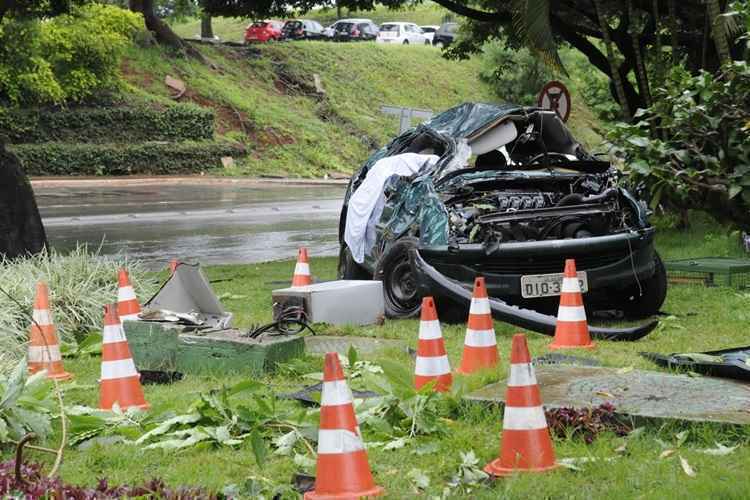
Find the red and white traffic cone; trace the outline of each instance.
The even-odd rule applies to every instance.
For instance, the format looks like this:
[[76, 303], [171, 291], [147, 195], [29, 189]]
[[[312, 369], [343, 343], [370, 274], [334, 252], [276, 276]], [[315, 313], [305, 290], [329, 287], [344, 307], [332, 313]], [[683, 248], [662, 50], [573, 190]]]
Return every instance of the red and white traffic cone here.
[[370, 469], [367, 456], [357, 422], [352, 402], [352, 394], [346, 382], [337, 353], [326, 353], [324, 365], [324, 375], [320, 406], [320, 418], [316, 475], [314, 490], [305, 493], [304, 500], [357, 499], [378, 496], [384, 494], [384, 489], [375, 484]]
[[493, 476], [503, 476], [518, 472], [541, 472], [551, 470], [557, 467], [553, 445], [549, 433], [540, 393], [525, 336], [521, 334], [515, 334], [512, 342], [510, 374], [507, 384], [504, 413], [500, 456], [485, 467], [484, 471]]
[[118, 286], [117, 313], [121, 321], [138, 320], [141, 308], [129, 279], [128, 272], [124, 269], [120, 269], [118, 275]]
[[487, 291], [483, 277], [477, 277], [475, 281], [465, 338], [464, 350], [461, 362], [457, 372], [463, 374], [470, 374], [480, 370], [495, 367], [498, 363], [499, 357], [496, 343], [496, 339]]
[[577, 276], [576, 266], [574, 259], [566, 259], [565, 268], [554, 338], [552, 343], [548, 347], [552, 349], [564, 349], [581, 348], [590, 349], [596, 346], [591, 340], [580, 286]]
[[59, 341], [57, 337], [50, 310], [49, 299], [49, 292], [47, 284], [39, 281], [36, 286], [36, 292], [32, 316], [33, 320], [31, 327], [27, 361], [29, 373], [35, 373], [43, 370], [47, 370], [47, 377], [51, 379], [64, 380], [70, 379], [72, 375], [64, 370], [60, 349]]
[[295, 267], [291, 287], [297, 287], [306, 286], [312, 284], [308, 255], [306, 247], [300, 247], [298, 254], [298, 258]]
[[100, 390], [100, 408], [104, 410], [111, 410], [116, 402], [122, 410], [134, 407], [148, 410], [149, 406], [145, 399], [140, 382], [140, 375], [137, 371], [117, 312], [116, 304], [107, 304], [105, 308], [103, 333]]
[[414, 381], [416, 390], [434, 380], [436, 381], [435, 390], [439, 392], [449, 391], [452, 384], [452, 376], [439, 321], [433, 297], [424, 297], [422, 302]]
[[181, 263], [178, 259], [175, 258], [170, 260], [169, 265], [170, 275], [174, 274], [177, 268]]

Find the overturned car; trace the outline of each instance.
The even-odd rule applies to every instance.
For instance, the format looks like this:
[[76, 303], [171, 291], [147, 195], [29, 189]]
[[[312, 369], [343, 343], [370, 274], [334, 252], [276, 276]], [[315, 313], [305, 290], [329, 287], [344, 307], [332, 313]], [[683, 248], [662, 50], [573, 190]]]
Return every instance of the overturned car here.
[[[646, 206], [618, 183], [618, 172], [611, 164], [587, 153], [553, 111], [535, 108], [468, 103], [455, 107], [404, 133], [371, 156], [350, 181], [339, 224], [339, 275], [346, 279], [380, 278], [384, 287], [386, 314], [390, 317], [411, 317], [418, 313], [421, 295], [435, 295], [443, 317], [467, 309], [455, 305], [468, 302], [474, 277], [484, 276], [495, 318], [548, 334], [554, 333], [554, 317], [550, 316], [557, 304], [565, 258], [575, 258], [588, 310], [617, 310], [634, 319], [657, 314], [666, 296], [666, 271], [653, 245], [654, 229], [648, 222]], [[592, 336], [631, 339], [647, 334], [656, 323], [629, 329], [592, 328]]]

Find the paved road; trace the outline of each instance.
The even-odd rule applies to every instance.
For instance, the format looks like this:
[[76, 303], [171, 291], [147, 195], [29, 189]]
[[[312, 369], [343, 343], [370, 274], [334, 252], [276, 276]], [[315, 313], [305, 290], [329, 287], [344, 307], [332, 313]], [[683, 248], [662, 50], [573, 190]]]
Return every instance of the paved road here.
[[293, 257], [299, 246], [307, 246], [313, 255], [334, 255], [337, 251], [337, 226], [344, 186], [317, 186], [239, 185], [223, 183], [186, 184], [173, 185], [157, 183], [142, 185], [82, 186], [64, 187], [41, 185], [34, 188], [51, 246], [61, 250], [73, 249], [78, 243], [87, 243], [91, 249], [100, 246], [103, 255], [122, 253], [144, 261], [150, 268], [159, 268], [175, 257], [207, 264], [246, 263]]

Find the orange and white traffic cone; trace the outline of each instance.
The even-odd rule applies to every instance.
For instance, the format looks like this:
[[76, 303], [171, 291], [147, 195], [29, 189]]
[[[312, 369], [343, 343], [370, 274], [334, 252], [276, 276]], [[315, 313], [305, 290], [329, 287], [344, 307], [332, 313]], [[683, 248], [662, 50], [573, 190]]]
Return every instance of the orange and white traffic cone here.
[[484, 471], [493, 476], [501, 476], [519, 472], [542, 472], [556, 468], [555, 455], [547, 424], [540, 393], [525, 336], [521, 334], [515, 334], [512, 341], [510, 375], [507, 383], [500, 456], [485, 467]]
[[141, 308], [129, 279], [128, 272], [124, 269], [120, 269], [118, 275], [118, 286], [117, 309], [117, 313], [121, 321], [134, 320], [138, 320]]
[[326, 353], [324, 365], [324, 375], [320, 406], [320, 418], [315, 486], [313, 490], [304, 494], [304, 500], [332, 500], [355, 499], [378, 496], [384, 494], [384, 489], [375, 484], [370, 469], [367, 456], [357, 422], [352, 402], [352, 394], [346, 382], [337, 353]]
[[133, 407], [148, 409], [149, 405], [145, 400], [140, 381], [140, 375], [136, 370], [115, 304], [105, 305], [102, 350], [100, 389], [100, 409], [111, 410], [116, 402], [122, 410]]
[[596, 346], [591, 340], [579, 282], [577, 276], [575, 261], [568, 258], [565, 263], [564, 277], [562, 286], [554, 339], [549, 346], [550, 349], [560, 349], [583, 348], [590, 349]]
[[300, 247], [298, 254], [298, 258], [295, 267], [291, 287], [297, 287], [312, 285], [307, 249], [304, 247]]
[[461, 362], [457, 372], [463, 374], [470, 374], [479, 370], [496, 367], [499, 360], [496, 339], [487, 291], [483, 277], [477, 277], [475, 280], [468, 321], [465, 337], [464, 349]]
[[452, 384], [452, 376], [439, 321], [437, 315], [433, 297], [424, 297], [422, 301], [417, 351], [414, 383], [417, 390], [436, 379], [435, 390], [439, 392], [449, 391]]
[[70, 379], [72, 375], [64, 370], [60, 349], [59, 341], [56, 334], [56, 329], [52, 320], [49, 303], [49, 293], [47, 284], [39, 281], [36, 286], [36, 293], [32, 316], [33, 320], [30, 331], [30, 338], [27, 361], [29, 373], [34, 373], [47, 369], [47, 377], [51, 379], [64, 380]]
[[181, 263], [178, 259], [171, 259], [169, 263], [169, 265], [170, 275], [174, 274], [177, 268]]

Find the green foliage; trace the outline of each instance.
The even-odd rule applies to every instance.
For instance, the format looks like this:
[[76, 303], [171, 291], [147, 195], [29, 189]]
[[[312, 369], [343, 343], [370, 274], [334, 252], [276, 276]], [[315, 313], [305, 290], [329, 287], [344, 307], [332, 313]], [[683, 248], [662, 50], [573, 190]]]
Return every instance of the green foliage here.
[[0, 108], [0, 134], [6, 136], [12, 144], [53, 142], [124, 143], [149, 141], [209, 140], [213, 138], [214, 116], [212, 110], [189, 104], [181, 104], [162, 107], [149, 106], [141, 104], [133, 106], [109, 106], [61, 109], [27, 108]]
[[67, 101], [79, 101], [99, 90], [114, 88], [119, 82], [118, 68], [123, 51], [142, 23], [141, 18], [132, 12], [108, 5], [92, 3], [72, 10], [71, 14], [64, 14], [45, 21], [7, 18], [0, 23], [0, 99], [15, 105], [30, 103], [61, 103]]
[[0, 401], [0, 443], [19, 440], [28, 432], [34, 432], [40, 439], [44, 439], [51, 431], [51, 413], [54, 407], [54, 403], [51, 398], [50, 384], [44, 371], [27, 378], [28, 371], [26, 362], [22, 360], [16, 364], [15, 368], [8, 374], [0, 374], [0, 393], [2, 397]]
[[631, 124], [618, 124], [610, 134], [610, 139], [616, 146], [616, 151], [625, 161], [625, 171], [632, 182], [646, 187], [652, 208], [662, 203], [672, 207], [704, 209], [720, 220], [728, 221], [750, 229], [750, 109], [747, 105], [750, 100], [750, 65], [744, 62], [736, 62], [726, 68], [721, 78], [703, 71], [694, 77], [680, 67], [673, 68], [664, 88], [655, 90], [654, 105], [648, 110], [640, 110], [635, 116], [641, 120]]
[[144, 270], [139, 263], [130, 261], [122, 257], [103, 257], [89, 251], [84, 247], [79, 247], [65, 256], [53, 251], [11, 261], [0, 261], [0, 285], [18, 304], [3, 294], [0, 297], [0, 373], [6, 372], [8, 363], [13, 362], [23, 355], [25, 341], [31, 322], [30, 315], [37, 281], [44, 280], [49, 284], [51, 311], [58, 333], [63, 341], [70, 342], [81, 339], [91, 330], [100, 330], [102, 322], [102, 306], [117, 300], [117, 270], [121, 267], [127, 268], [137, 294], [142, 297], [147, 297], [155, 291], [157, 283], [147, 279]]
[[495, 94], [504, 101], [524, 105], [536, 105], [537, 96], [543, 85], [553, 78], [553, 72], [527, 49], [514, 49], [499, 41], [491, 41], [484, 46], [481, 58], [482, 66], [479, 75], [481, 80], [491, 86]]
[[49, 175], [56, 176], [79, 175], [146, 175], [197, 173], [221, 166], [220, 158], [224, 156], [237, 156], [243, 153], [242, 149], [229, 143], [202, 141], [187, 141], [178, 143], [146, 142], [131, 144], [103, 144], [63, 143], [25, 144], [15, 145], [10, 148], [20, 159], [28, 175]]

